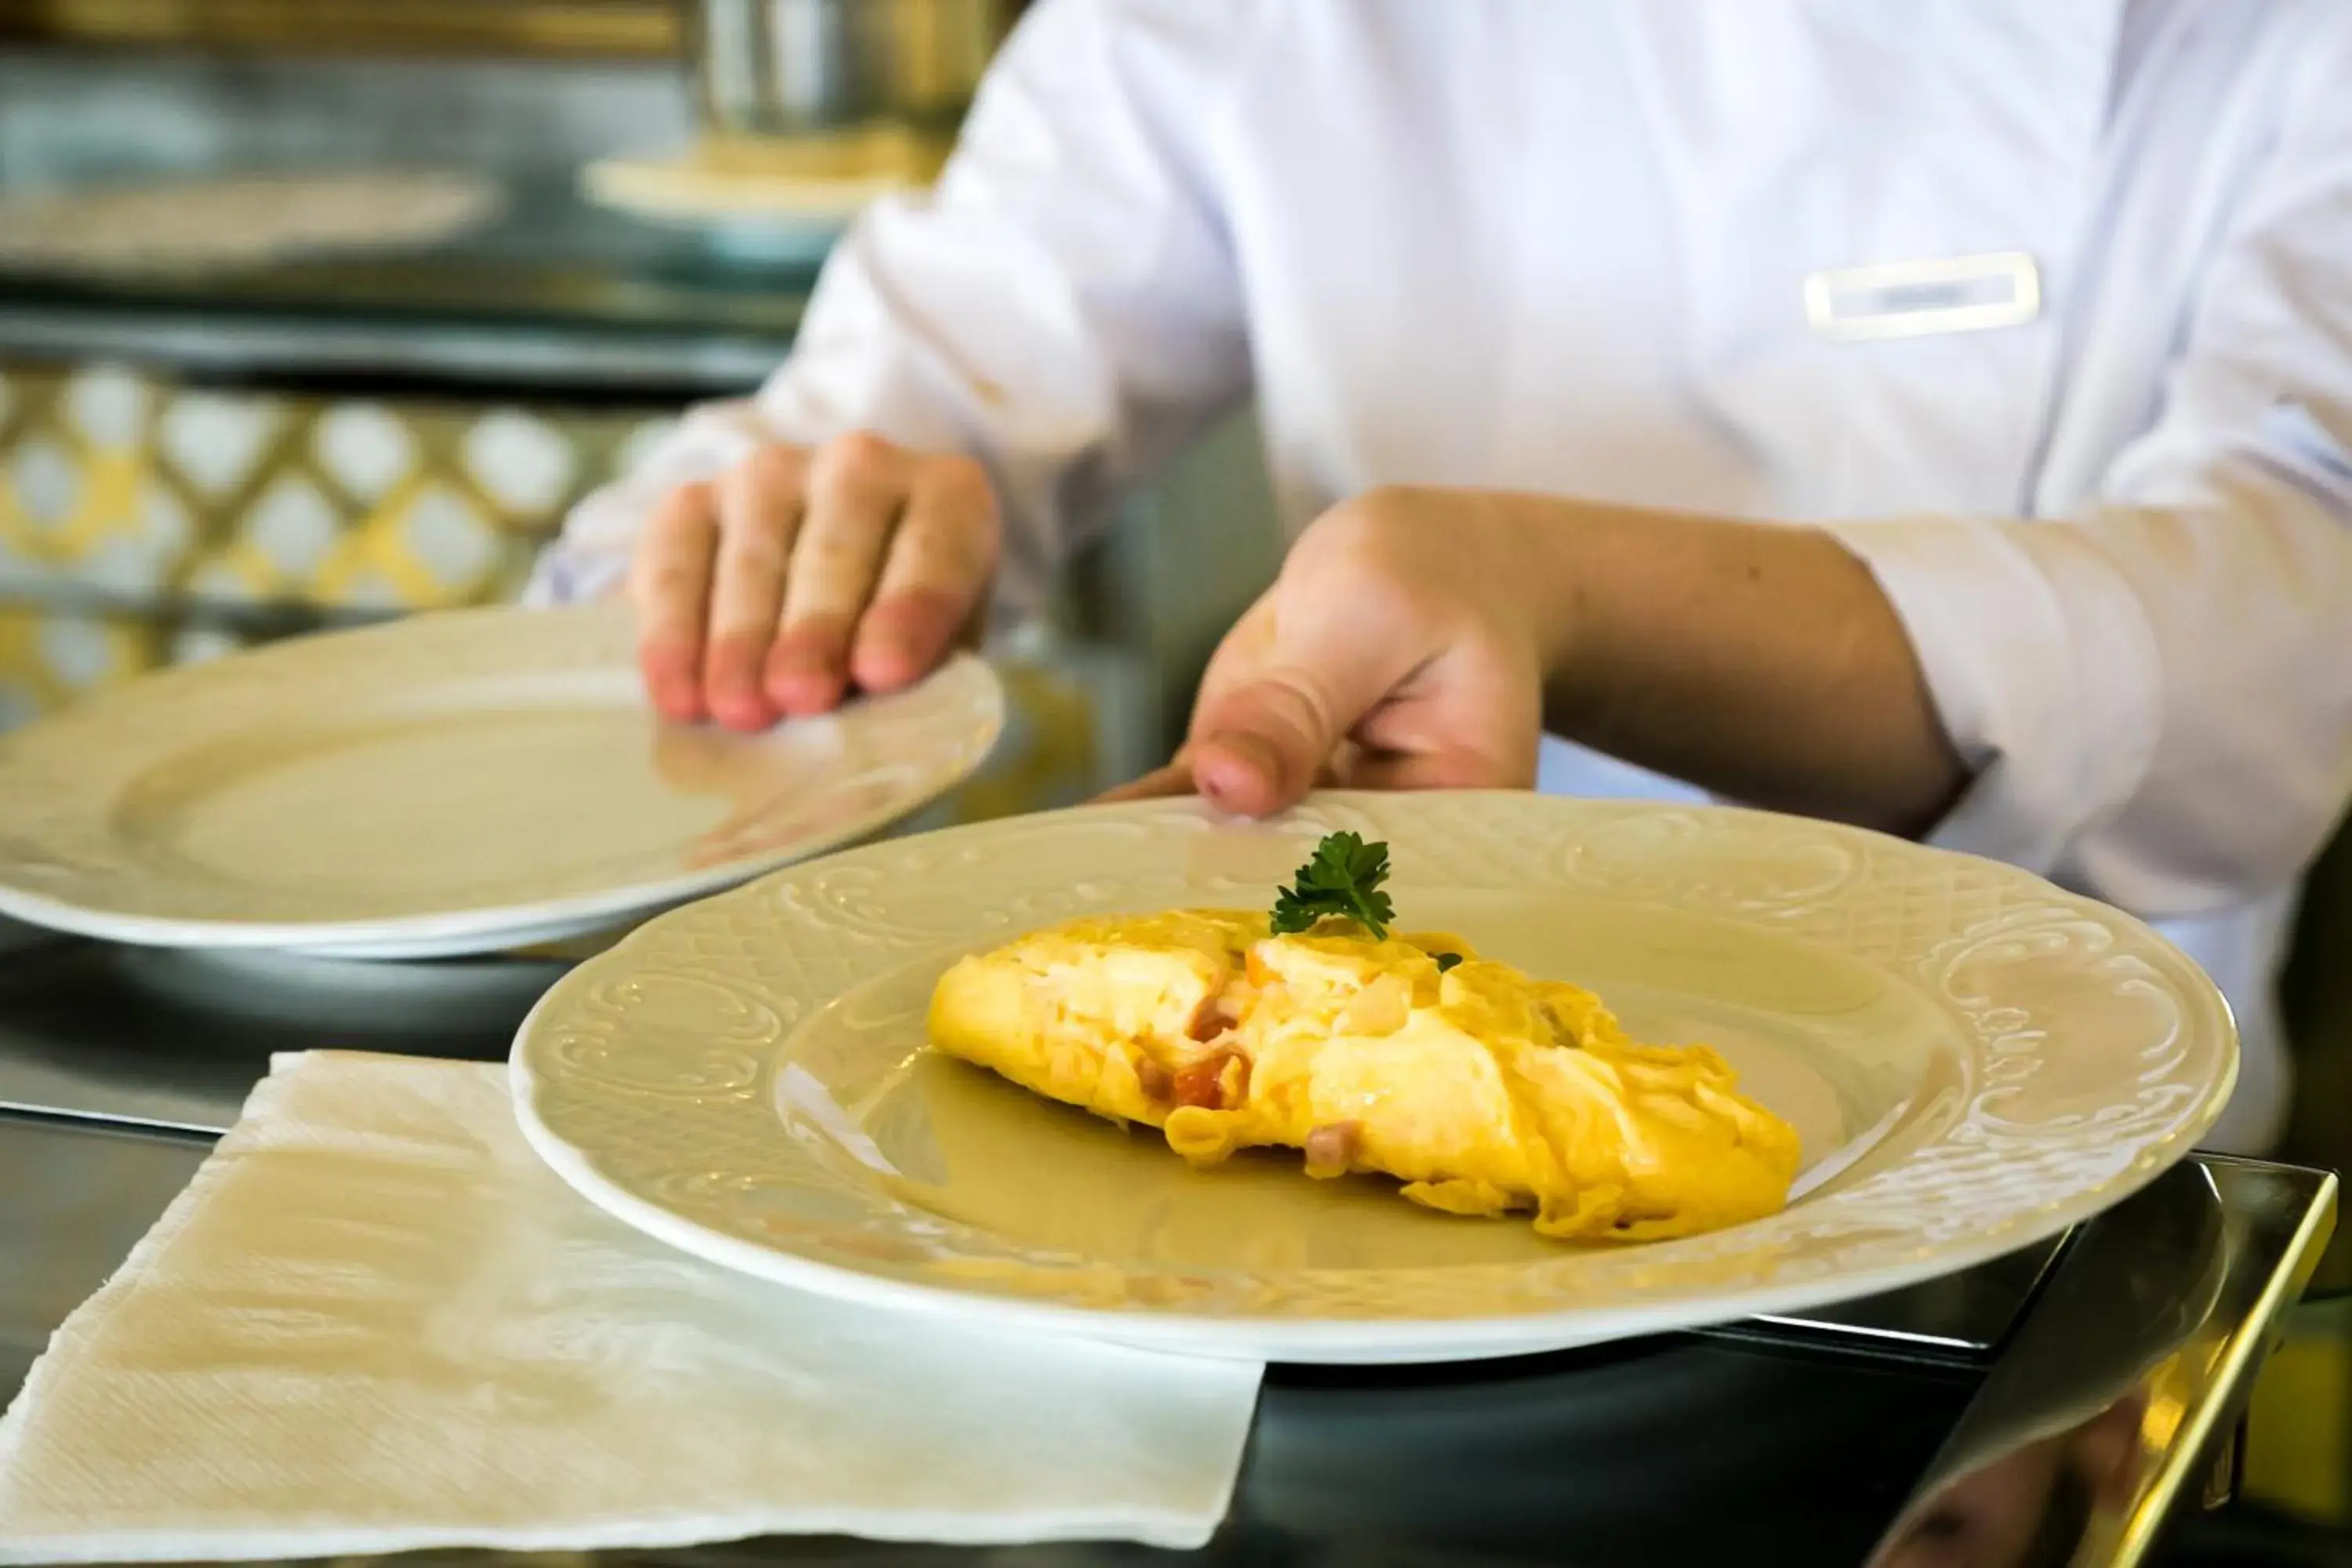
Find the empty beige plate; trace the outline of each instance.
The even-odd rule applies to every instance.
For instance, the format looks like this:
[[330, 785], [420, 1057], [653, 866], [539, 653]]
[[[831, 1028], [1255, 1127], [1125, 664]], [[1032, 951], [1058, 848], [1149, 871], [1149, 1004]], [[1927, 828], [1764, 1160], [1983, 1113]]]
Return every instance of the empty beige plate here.
[[[981, 825], [845, 851], [662, 917], [557, 982], [523, 1027], [512, 1059], [520, 1115], [535, 1145], [577, 1188], [630, 1223], [708, 1258], [813, 1290], [1192, 1353], [1318, 1362], [1437, 1361], [1532, 1352], [1825, 1304], [1953, 1271], [2058, 1232], [2134, 1190], [2188, 1151], [2230, 1094], [2237, 1050], [2226, 1007], [2196, 967], [2139, 922], [2010, 868], [1848, 828], [1749, 812], [1470, 793], [1318, 796], [1286, 822], [1239, 826], [1189, 802], [1097, 807]], [[1804, 1140], [1804, 1173], [1785, 1212], [1690, 1239], [1591, 1247], [1545, 1242], [1523, 1221], [1465, 1220], [1412, 1207], [1379, 1181], [1310, 1182], [1281, 1153], [1193, 1171], [1152, 1134], [1124, 1131], [924, 1048], [928, 994], [954, 957], [1082, 912], [1265, 903], [1328, 829], [1390, 842], [1400, 921], [1461, 933], [1491, 956], [1598, 990], [1642, 1039], [1712, 1042]]]
[[1003, 725], [1003, 691], [984, 662], [961, 656], [918, 688], [752, 736], [660, 723], [641, 698], [625, 611], [457, 611], [299, 641], [145, 679], [0, 740], [0, 915], [110, 940], [158, 945], [290, 948], [358, 957], [419, 957], [473, 952], [575, 935], [680, 902], [884, 828], [961, 783], [983, 761]]

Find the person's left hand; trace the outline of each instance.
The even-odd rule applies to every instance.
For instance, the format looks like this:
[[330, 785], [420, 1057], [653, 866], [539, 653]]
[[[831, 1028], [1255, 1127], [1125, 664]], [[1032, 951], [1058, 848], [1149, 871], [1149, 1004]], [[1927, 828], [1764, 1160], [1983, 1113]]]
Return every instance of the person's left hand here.
[[1532, 786], [1541, 728], [1544, 673], [1563, 630], [1543, 596], [1558, 580], [1542, 569], [1543, 542], [1529, 531], [1544, 521], [1513, 497], [1473, 491], [1395, 489], [1371, 491], [1324, 513], [1293, 545], [1276, 582], [1223, 639], [1206, 671], [1185, 744], [1172, 763], [1104, 797], [1128, 799], [1194, 793], [1237, 815], [1265, 816], [1293, 805], [1319, 784], [1389, 789]]
[[1296, 543], [1276, 583], [1219, 647], [1178, 761], [1112, 798], [1198, 791], [1223, 810], [1254, 817], [1286, 809], [1320, 782], [1379, 788], [1531, 786], [1542, 727], [1600, 752], [1752, 805], [1914, 834], [1943, 819], [1972, 774], [1946, 731], [1905, 624], [1866, 563], [1821, 529], [1533, 495], [1470, 489], [1394, 489], [1369, 492], [1321, 516]]

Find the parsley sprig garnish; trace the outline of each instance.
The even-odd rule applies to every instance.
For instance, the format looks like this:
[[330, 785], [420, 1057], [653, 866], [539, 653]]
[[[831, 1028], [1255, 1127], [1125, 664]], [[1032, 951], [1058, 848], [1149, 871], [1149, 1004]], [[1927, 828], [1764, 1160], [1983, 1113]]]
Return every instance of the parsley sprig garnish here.
[[1326, 836], [1318, 846], [1311, 859], [1295, 872], [1295, 885], [1279, 889], [1272, 913], [1271, 931], [1277, 935], [1307, 932], [1319, 920], [1332, 916], [1354, 920], [1367, 928], [1375, 939], [1385, 939], [1395, 911], [1390, 897], [1380, 889], [1389, 875], [1389, 846], [1384, 842], [1365, 843], [1357, 833], [1343, 831]]

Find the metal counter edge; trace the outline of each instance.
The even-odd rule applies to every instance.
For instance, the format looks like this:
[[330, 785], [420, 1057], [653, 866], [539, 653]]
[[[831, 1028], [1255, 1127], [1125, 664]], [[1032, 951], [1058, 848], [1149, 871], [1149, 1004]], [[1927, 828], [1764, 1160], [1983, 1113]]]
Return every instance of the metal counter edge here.
[[1900, 1545], [1928, 1511], [1965, 1481], [2042, 1442], [2078, 1432], [2105, 1413], [2136, 1408], [2128, 1488], [2094, 1498], [2066, 1560], [2081, 1568], [2135, 1568], [2155, 1544], [2200, 1462], [2235, 1459], [2234, 1438], [2213, 1447], [2242, 1413], [2262, 1361], [2273, 1346], [2283, 1313], [2301, 1297], [2336, 1226], [2339, 1183], [2334, 1173], [2200, 1153], [2186, 1163], [2204, 1176], [2221, 1212], [2218, 1279], [2194, 1322], [2073, 1426], [2021, 1419], [2079, 1355], [2086, 1334], [2114, 1337], [2130, 1327], [2083, 1308], [2095, 1294], [2076, 1291], [2071, 1314], [2063, 1289], [2046, 1290], [1871, 1559], [1874, 1565], [1900, 1562]]

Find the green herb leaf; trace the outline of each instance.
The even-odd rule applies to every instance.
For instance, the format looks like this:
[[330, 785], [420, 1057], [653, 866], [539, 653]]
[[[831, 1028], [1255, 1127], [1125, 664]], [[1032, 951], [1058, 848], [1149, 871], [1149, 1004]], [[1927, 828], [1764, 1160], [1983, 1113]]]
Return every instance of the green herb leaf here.
[[1435, 964], [1441, 974], [1464, 963], [1463, 955], [1452, 952], [1441, 952], [1434, 955]]
[[1279, 889], [1272, 914], [1271, 930], [1278, 935], [1307, 931], [1320, 919], [1334, 917], [1351, 919], [1365, 926], [1376, 939], [1384, 939], [1394, 912], [1390, 897], [1379, 889], [1389, 875], [1389, 849], [1385, 842], [1366, 843], [1354, 832], [1337, 832], [1322, 838], [1311, 860], [1295, 872], [1295, 885]]

